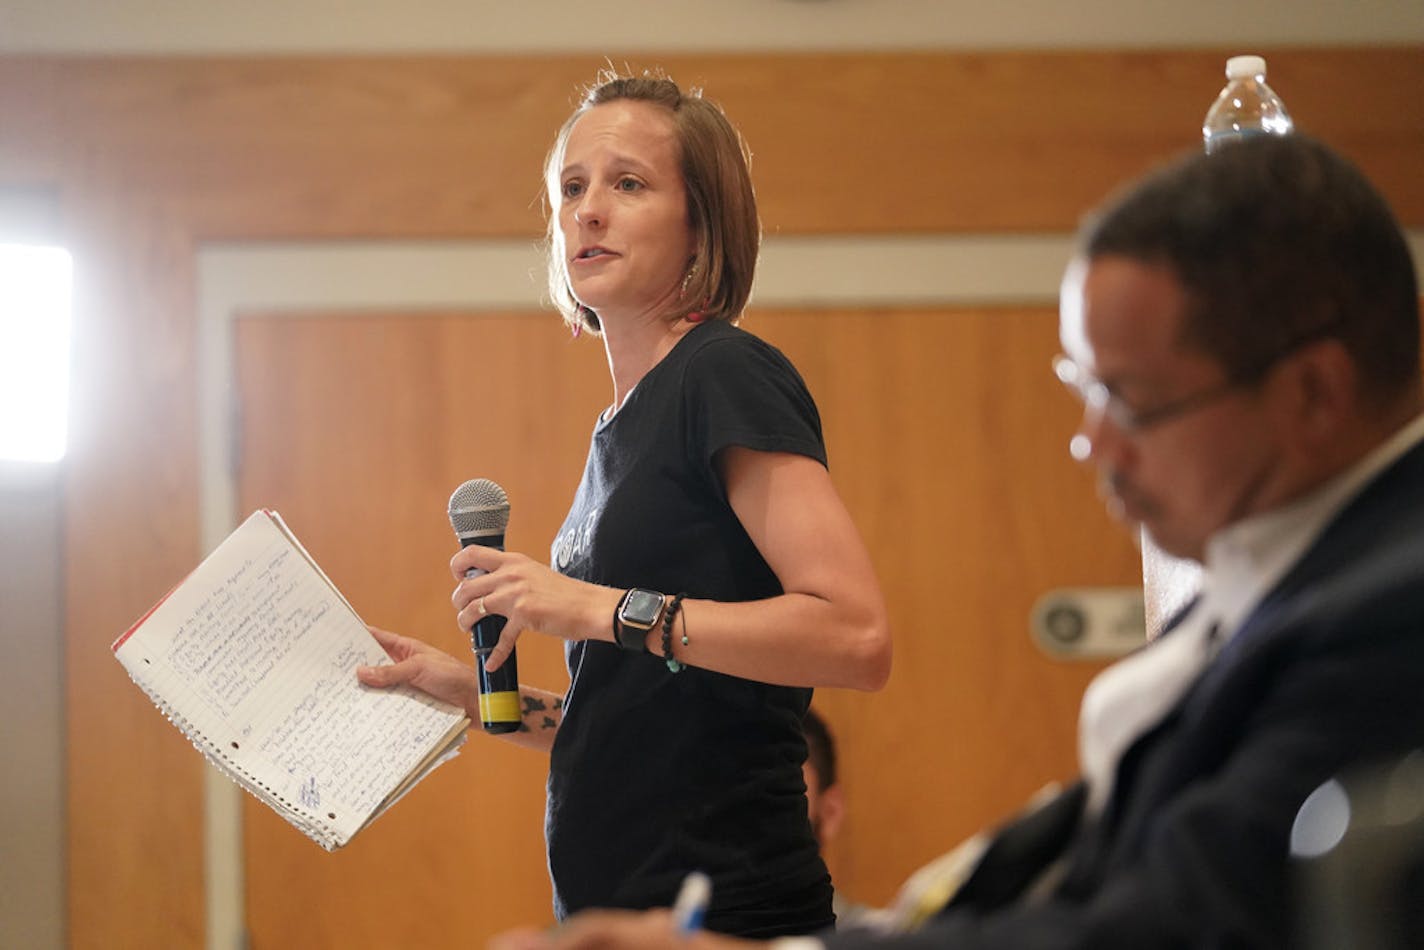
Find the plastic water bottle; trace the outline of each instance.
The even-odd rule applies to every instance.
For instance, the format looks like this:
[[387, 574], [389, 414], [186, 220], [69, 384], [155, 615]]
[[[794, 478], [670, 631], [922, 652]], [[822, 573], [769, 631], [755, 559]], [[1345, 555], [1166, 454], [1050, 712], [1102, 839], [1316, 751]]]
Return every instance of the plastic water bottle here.
[[1202, 130], [1205, 150], [1209, 153], [1228, 143], [1257, 134], [1291, 134], [1293, 123], [1282, 101], [1265, 82], [1266, 64], [1262, 56], [1246, 55], [1229, 58], [1226, 65], [1227, 83], [1206, 114]]

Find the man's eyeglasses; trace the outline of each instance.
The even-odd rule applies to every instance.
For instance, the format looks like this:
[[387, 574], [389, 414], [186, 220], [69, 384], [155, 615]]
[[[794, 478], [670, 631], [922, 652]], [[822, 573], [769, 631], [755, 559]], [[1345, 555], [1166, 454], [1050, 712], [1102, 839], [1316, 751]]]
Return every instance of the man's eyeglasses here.
[[1229, 379], [1218, 385], [1151, 408], [1139, 410], [1126, 403], [1104, 383], [1080, 367], [1067, 356], [1057, 355], [1052, 364], [1055, 375], [1090, 411], [1099, 412], [1108, 417], [1119, 430], [1131, 433], [1140, 432], [1213, 403], [1249, 384], [1261, 376], [1264, 370], [1251, 374], [1250, 378]]
[[1334, 335], [1344, 323], [1344, 319], [1336, 318], [1303, 334], [1256, 364], [1214, 386], [1151, 409], [1134, 409], [1103, 382], [1061, 353], [1054, 357], [1054, 375], [1087, 408], [1103, 414], [1122, 432], [1137, 433], [1205, 407], [1263, 379], [1279, 362], [1305, 346]]
[[1219, 384], [1158, 406], [1140, 410], [1129, 405], [1106, 384], [1083, 369], [1067, 356], [1060, 354], [1054, 358], [1052, 364], [1055, 375], [1088, 409], [1106, 415], [1120, 431], [1138, 433], [1206, 406], [1259, 381], [1279, 362], [1304, 346], [1331, 335], [1338, 327], [1338, 321], [1333, 321], [1305, 335], [1247, 370], [1234, 375]]

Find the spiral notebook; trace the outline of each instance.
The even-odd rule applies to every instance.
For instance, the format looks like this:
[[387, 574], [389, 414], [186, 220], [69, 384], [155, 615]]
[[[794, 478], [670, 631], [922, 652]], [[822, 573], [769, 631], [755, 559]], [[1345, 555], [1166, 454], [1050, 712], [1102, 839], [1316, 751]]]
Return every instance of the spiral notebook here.
[[160, 710], [214, 766], [328, 851], [340, 848], [439, 765], [459, 752], [470, 722], [462, 712], [410, 688], [372, 689], [357, 682], [355, 667], [391, 662], [347, 601], [274, 511], [259, 510], [251, 515], [192, 572], [111, 646], [117, 659]]

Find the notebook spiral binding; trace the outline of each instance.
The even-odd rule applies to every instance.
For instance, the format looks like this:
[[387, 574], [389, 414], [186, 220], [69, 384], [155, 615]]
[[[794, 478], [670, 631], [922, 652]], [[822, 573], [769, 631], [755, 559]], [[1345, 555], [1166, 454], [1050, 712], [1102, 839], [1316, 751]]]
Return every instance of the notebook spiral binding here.
[[[332, 851], [339, 845], [338, 835], [329, 828], [325, 818], [289, 801], [255, 778], [227, 755], [221, 746], [172, 709], [138, 676], [130, 673], [131, 680], [141, 688], [161, 714], [179, 730], [203, 756], [206, 761], [231, 781], [249, 791], [281, 817], [291, 823], [325, 850]], [[302, 821], [292, 821], [293, 817], [299, 817]]]

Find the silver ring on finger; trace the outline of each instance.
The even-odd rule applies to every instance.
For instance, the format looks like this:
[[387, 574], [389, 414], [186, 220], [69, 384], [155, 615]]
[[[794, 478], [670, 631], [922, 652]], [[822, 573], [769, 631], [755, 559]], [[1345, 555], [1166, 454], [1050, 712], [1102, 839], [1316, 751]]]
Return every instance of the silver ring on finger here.
[[487, 614], [487, 610], [485, 604], [485, 599], [483, 595], [477, 599], [477, 608], [480, 615], [482, 616]]

